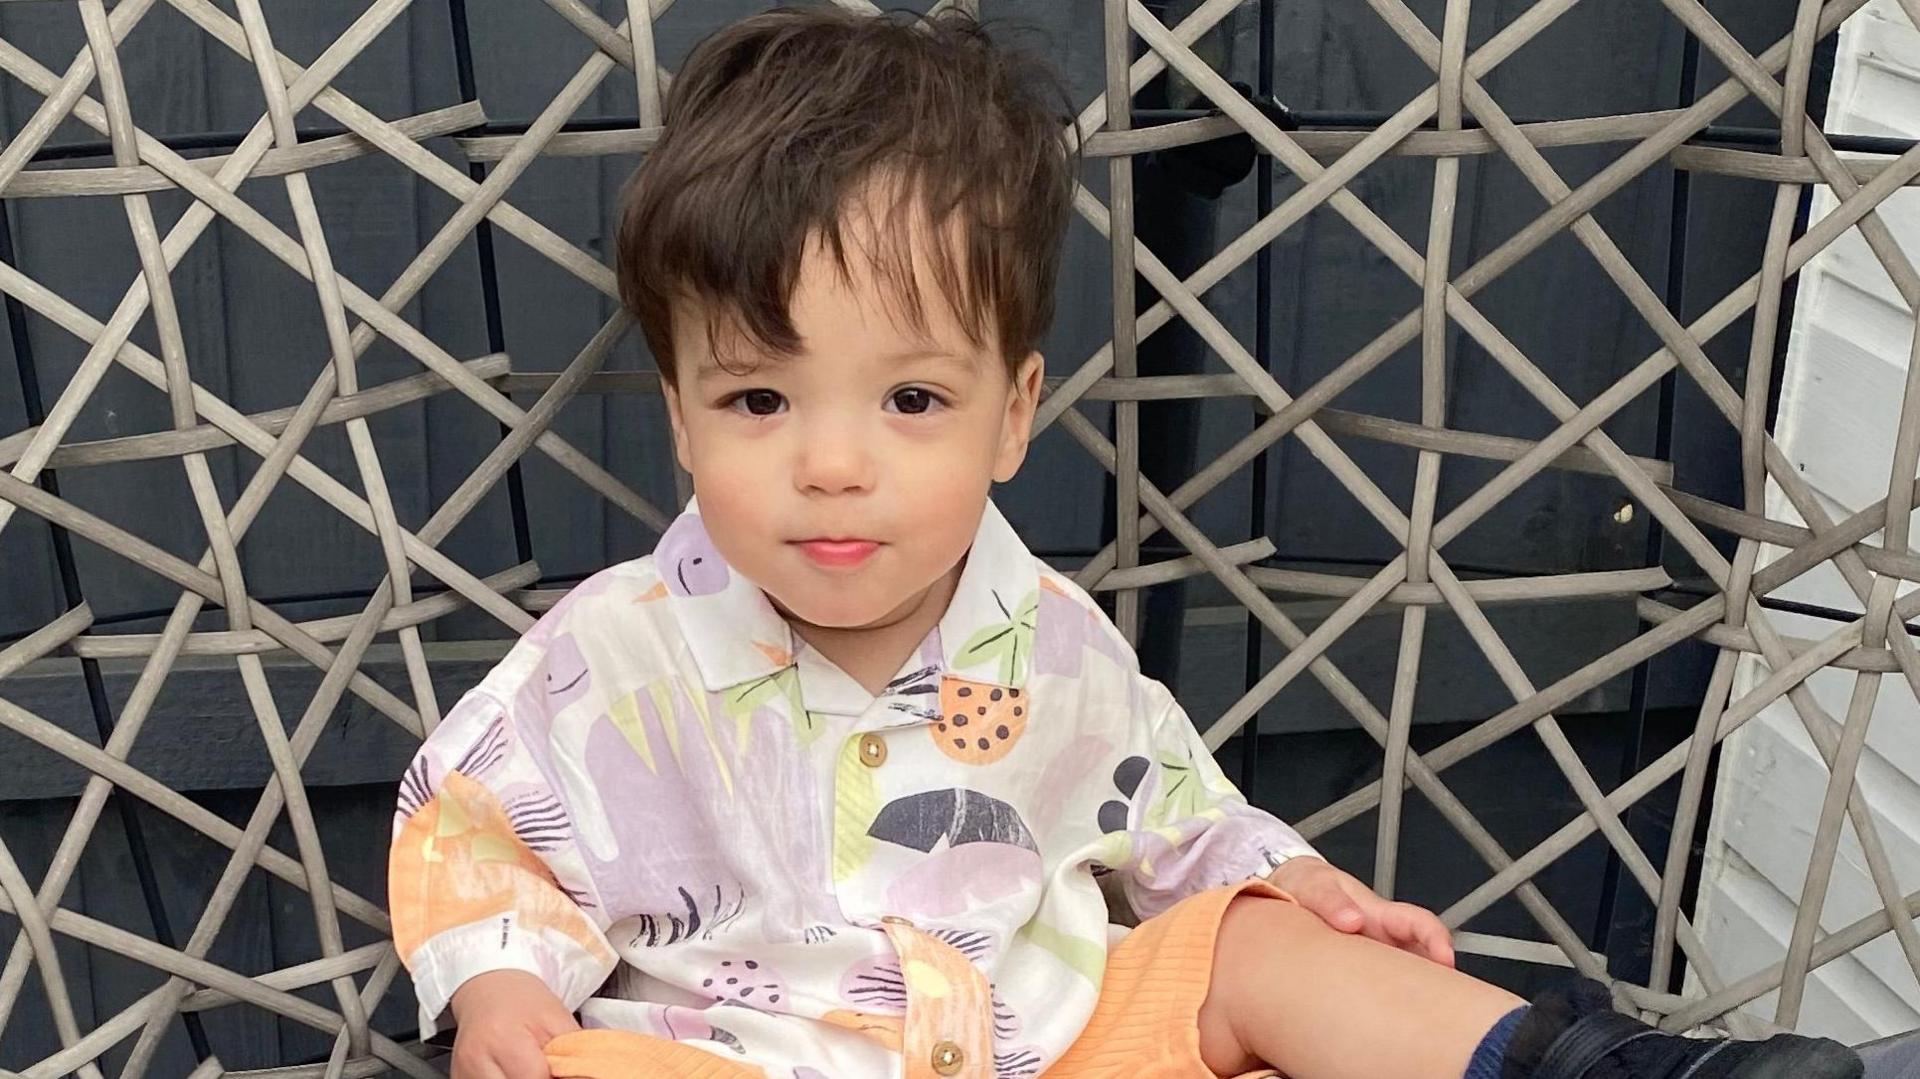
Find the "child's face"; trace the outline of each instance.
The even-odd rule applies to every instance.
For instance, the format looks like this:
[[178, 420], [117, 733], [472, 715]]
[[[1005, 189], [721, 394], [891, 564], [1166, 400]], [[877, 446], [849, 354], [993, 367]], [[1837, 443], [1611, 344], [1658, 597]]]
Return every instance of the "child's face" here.
[[791, 317], [803, 345], [793, 357], [763, 356], [742, 342], [724, 354], [732, 374], [716, 364], [704, 316], [675, 318], [677, 381], [667, 392], [679, 460], [692, 475], [702, 517], [720, 555], [772, 597], [789, 615], [818, 626], [849, 629], [887, 623], [905, 612], [960, 562], [975, 534], [992, 482], [1011, 479], [1024, 458], [1043, 367], [1038, 353], [1025, 358], [1012, 377], [998, 350], [972, 344], [943, 300], [923, 291], [924, 337], [890, 312], [895, 305], [856, 252], [851, 245], [846, 276], [823, 248], [810, 248], [793, 291]]

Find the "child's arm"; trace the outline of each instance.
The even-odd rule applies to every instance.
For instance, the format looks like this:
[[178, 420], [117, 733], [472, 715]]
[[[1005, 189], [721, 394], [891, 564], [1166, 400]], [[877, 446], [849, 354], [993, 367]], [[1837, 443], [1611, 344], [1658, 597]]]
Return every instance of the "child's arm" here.
[[1131, 725], [1129, 754], [1113, 779], [1129, 800], [1102, 812], [1103, 825], [1114, 831], [1124, 827], [1125, 837], [1114, 836], [1120, 857], [1107, 864], [1122, 873], [1126, 898], [1140, 918], [1151, 917], [1190, 895], [1210, 888], [1266, 877], [1288, 860], [1318, 856], [1314, 848], [1293, 829], [1264, 811], [1252, 807], [1221, 771], [1186, 714], [1161, 682], [1134, 674], [1142, 703]]
[[1128, 813], [1130, 858], [1122, 865], [1127, 899], [1141, 917], [1148, 917], [1203, 889], [1266, 877], [1338, 931], [1360, 934], [1451, 966], [1454, 958], [1449, 932], [1434, 914], [1414, 905], [1385, 900], [1349, 874], [1331, 865], [1295, 830], [1261, 810], [1251, 807], [1221, 772], [1190, 720], [1162, 684], [1140, 677], [1140, 685], [1150, 704], [1139, 740], [1146, 761]]
[[504, 706], [483, 687], [465, 696], [427, 740], [403, 776], [389, 862], [389, 899], [396, 948], [413, 976], [420, 1007], [423, 1039], [445, 1024], [444, 1013], [457, 991], [477, 976], [498, 971], [521, 971], [539, 980], [569, 1013], [602, 985], [617, 961], [602, 932], [608, 920], [595, 901], [593, 886], [575, 842], [567, 801], [549, 777], [545, 744], [547, 716], [517, 714], [540, 709], [541, 694], [515, 696], [518, 707]]

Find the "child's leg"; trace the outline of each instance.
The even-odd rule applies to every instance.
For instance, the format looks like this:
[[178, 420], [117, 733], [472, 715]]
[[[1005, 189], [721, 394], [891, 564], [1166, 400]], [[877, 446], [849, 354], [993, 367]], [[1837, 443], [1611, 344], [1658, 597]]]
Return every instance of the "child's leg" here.
[[1507, 1079], [1586, 1079], [1600, 1075], [1638, 1079], [1861, 1079], [1864, 1070], [1858, 1053], [1827, 1039], [1781, 1034], [1762, 1042], [1698, 1039], [1661, 1032], [1613, 1011], [1606, 987], [1585, 979], [1546, 991], [1521, 1013], [1519, 998], [1457, 972], [1365, 938], [1339, 933], [1302, 908], [1280, 899], [1242, 895], [1232, 900], [1219, 925], [1210, 987], [1198, 1018], [1202, 1063], [1218, 1075], [1234, 1075], [1263, 1066], [1277, 1067], [1292, 1079], [1472, 1079], [1496, 1074]]
[[1233, 901], [1219, 928], [1211, 987], [1200, 1014], [1201, 1058], [1218, 1075], [1233, 1076], [1266, 1064], [1296, 1079], [1461, 1079], [1477, 1045], [1498, 1019], [1526, 1003], [1514, 995], [1431, 961], [1363, 937], [1338, 932], [1294, 902], [1245, 895]]

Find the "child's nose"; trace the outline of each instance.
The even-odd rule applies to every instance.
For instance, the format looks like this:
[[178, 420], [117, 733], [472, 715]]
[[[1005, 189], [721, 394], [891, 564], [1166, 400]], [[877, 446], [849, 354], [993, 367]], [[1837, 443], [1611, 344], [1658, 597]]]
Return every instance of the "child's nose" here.
[[801, 448], [796, 477], [797, 484], [803, 491], [829, 493], [865, 490], [871, 487], [874, 481], [872, 456], [855, 436], [824, 434], [820, 437], [809, 439]]

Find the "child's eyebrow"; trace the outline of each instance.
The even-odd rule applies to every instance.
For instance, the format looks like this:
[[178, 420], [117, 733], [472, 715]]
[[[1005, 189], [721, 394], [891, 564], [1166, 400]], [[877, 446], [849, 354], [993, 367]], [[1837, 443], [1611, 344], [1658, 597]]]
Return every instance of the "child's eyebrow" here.
[[972, 370], [974, 364], [969, 358], [946, 348], [935, 347], [905, 349], [885, 358], [885, 362], [902, 364], [915, 363], [930, 363]]
[[704, 354], [699, 358], [694, 367], [693, 376], [696, 382], [727, 378], [736, 378], [749, 377], [759, 372], [769, 362], [782, 361], [790, 358], [782, 355], [757, 356], [753, 365], [743, 369], [727, 367], [710, 354]]
[[[878, 362], [884, 366], [935, 365], [970, 372], [976, 369], [977, 363], [968, 356], [940, 346], [908, 347], [879, 357]], [[710, 355], [702, 355], [695, 365], [693, 376], [696, 382], [730, 378], [751, 377], [767, 361], [791, 361], [805, 358], [780, 355], [765, 357], [750, 370], [744, 371], [730, 369]]]

